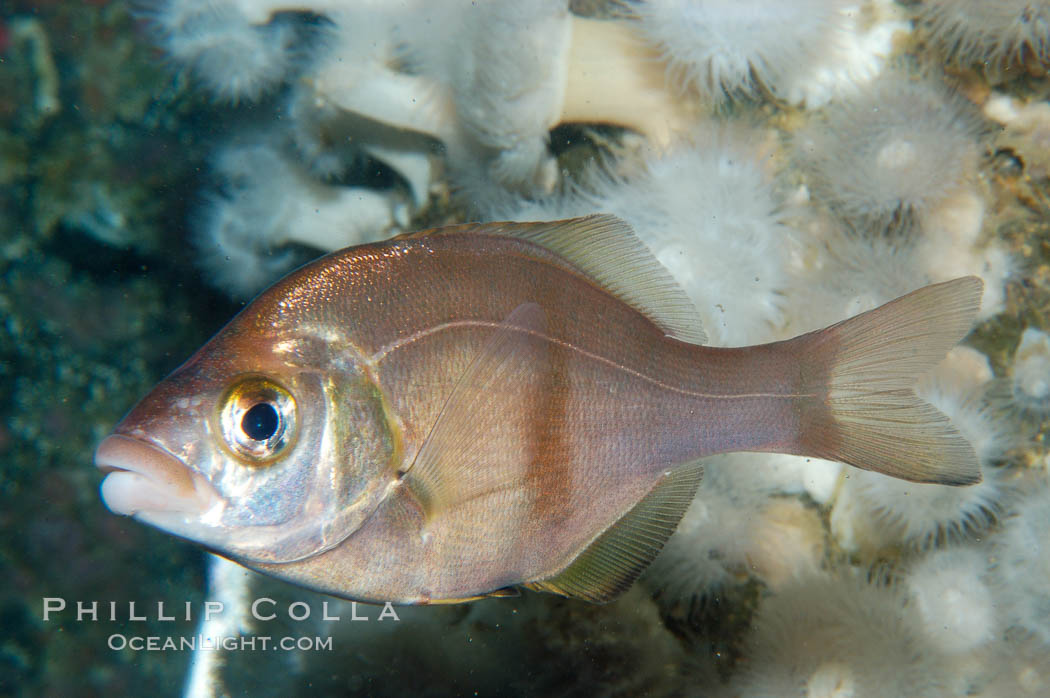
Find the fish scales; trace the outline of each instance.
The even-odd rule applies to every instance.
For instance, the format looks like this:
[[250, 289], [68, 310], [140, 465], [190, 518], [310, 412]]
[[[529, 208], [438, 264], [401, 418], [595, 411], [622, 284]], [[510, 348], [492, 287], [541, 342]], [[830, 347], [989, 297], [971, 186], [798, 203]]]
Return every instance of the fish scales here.
[[[421, 238], [394, 243], [378, 265], [374, 253], [351, 252], [327, 258], [323, 274], [326, 300], [320, 304], [309, 297], [319, 270], [309, 270], [287, 280], [292, 311], [275, 307], [272, 321], [263, 310], [262, 321], [281, 328], [315, 324], [352, 331], [355, 344], [374, 365], [377, 379], [406, 425], [406, 454], [411, 461], [457, 379], [495, 327], [522, 302], [537, 301], [546, 314], [552, 376], [534, 420], [525, 425], [539, 449], [533, 461], [522, 464], [530, 500], [519, 518], [506, 517], [504, 528], [487, 538], [492, 549], [482, 551], [473, 510], [466, 508], [448, 523], [452, 543], [441, 556], [464, 559], [470, 571], [502, 565], [517, 579], [535, 578], [559, 570], [593, 534], [593, 520], [614, 522], [654, 485], [657, 477], [673, 465], [727, 450], [760, 450], [777, 440], [783, 443], [795, 410], [791, 398], [773, 399], [772, 392], [793, 393], [789, 368], [796, 363], [769, 351], [729, 352], [687, 345], [667, 337], [655, 325], [531, 243], [513, 238], [474, 235]], [[413, 569], [408, 560], [382, 566], [389, 571]], [[505, 551], [505, 542], [520, 537], [520, 545]], [[594, 499], [593, 489], [611, 492], [610, 496]], [[513, 395], [506, 408], [521, 409]], [[479, 516], [484, 517], [487, 504], [478, 501]], [[759, 396], [742, 399], [731, 397], [749, 392]], [[446, 591], [433, 582], [431, 594]], [[402, 541], [402, 554], [412, 555]]]

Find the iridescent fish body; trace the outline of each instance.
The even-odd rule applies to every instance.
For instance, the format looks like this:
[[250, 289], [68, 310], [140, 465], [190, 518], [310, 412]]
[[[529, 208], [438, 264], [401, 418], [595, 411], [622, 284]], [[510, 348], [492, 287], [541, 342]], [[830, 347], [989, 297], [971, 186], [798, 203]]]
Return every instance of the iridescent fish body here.
[[500, 223], [446, 228], [337, 252], [300, 269], [270, 288], [132, 410], [97, 450], [96, 464], [109, 473], [101, 489], [108, 507], [194, 541], [249, 567], [326, 592], [359, 600], [423, 603], [462, 601], [521, 585], [596, 601], [609, 600], [631, 583], [662, 547], [697, 490], [704, 456], [731, 451], [769, 451], [834, 459], [901, 478], [957, 485], [980, 479], [974, 453], [942, 414], [913, 395], [911, 385], [969, 331], [981, 294], [981, 281], [971, 277], [928, 287], [827, 329], [773, 344], [740, 348], [707, 348], [688, 299], [625, 224], [607, 215], [550, 223]]

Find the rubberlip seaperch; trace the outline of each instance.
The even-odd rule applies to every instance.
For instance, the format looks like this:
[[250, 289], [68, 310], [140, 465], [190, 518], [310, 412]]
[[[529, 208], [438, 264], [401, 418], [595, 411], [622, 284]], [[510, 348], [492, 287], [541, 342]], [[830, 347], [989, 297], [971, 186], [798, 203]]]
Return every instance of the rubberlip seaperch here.
[[246, 566], [323, 591], [352, 599], [406, 603], [455, 602], [499, 593], [519, 585], [601, 602], [626, 589], [659, 551], [697, 490], [704, 456], [729, 451], [767, 451], [827, 458], [909, 480], [964, 485], [980, 480], [974, 451], [941, 413], [915, 396], [911, 385], [969, 331], [981, 297], [981, 280], [970, 277], [930, 286], [826, 329], [772, 344], [739, 348], [708, 348], [689, 300], [625, 223], [609, 215], [549, 223], [493, 223], [444, 228], [344, 250], [301, 268], [266, 291], [135, 407], [97, 449], [96, 464], [108, 473], [101, 492], [109, 508], [199, 543]]

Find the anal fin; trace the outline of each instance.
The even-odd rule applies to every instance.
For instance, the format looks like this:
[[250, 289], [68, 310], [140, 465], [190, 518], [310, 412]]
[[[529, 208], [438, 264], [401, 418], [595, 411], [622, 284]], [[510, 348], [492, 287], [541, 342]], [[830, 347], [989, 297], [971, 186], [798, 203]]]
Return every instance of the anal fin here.
[[695, 463], [667, 472], [647, 495], [581, 552], [564, 570], [549, 578], [524, 584], [526, 588], [577, 598], [595, 603], [608, 602], [629, 588], [662, 549], [667, 540], [677, 527], [685, 511], [694, 499], [703, 474], [702, 465]]

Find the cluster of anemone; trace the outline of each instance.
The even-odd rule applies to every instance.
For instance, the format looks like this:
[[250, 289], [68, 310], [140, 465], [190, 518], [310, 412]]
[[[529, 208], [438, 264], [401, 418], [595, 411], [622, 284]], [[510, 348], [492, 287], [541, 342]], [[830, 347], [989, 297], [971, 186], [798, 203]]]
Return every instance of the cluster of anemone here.
[[[482, 208], [493, 198], [511, 192], [531, 197], [551, 193], [563, 179], [549, 146], [549, 131], [562, 123], [609, 124], [643, 134], [652, 144], [664, 147], [694, 122], [698, 101], [672, 88], [656, 47], [649, 44], [631, 21], [577, 17], [565, 2], [538, 0], [509, 4], [411, 0], [405, 3], [295, 2], [240, 0], [173, 0], [158, 3], [151, 14], [158, 38], [174, 63], [219, 97], [232, 102], [262, 101], [297, 147], [306, 170], [319, 181], [343, 175], [347, 159], [362, 151], [386, 164], [412, 186], [409, 214], [423, 214], [435, 179], [434, 154], [440, 152], [442, 169], [463, 206]], [[321, 251], [332, 249], [332, 239], [324, 236], [304, 242]], [[205, 224], [201, 235], [222, 237], [224, 229]], [[390, 226], [378, 225], [371, 233], [374, 238], [391, 232]], [[339, 247], [359, 241], [352, 236], [336, 241]], [[226, 287], [253, 287], [252, 278]], [[262, 266], [270, 272], [281, 268], [267, 259]], [[388, 197], [390, 214], [402, 203]], [[370, 210], [362, 211], [369, 222], [375, 219]]]
[[994, 640], [1000, 629], [995, 605], [996, 601], [987, 581], [990, 554], [988, 550], [980, 547], [959, 546], [936, 551], [917, 562], [908, 572], [905, 585], [909, 602], [916, 612], [914, 618], [921, 632], [931, 645], [948, 655], [960, 655], [988, 645]]
[[1006, 523], [1002, 532], [993, 540], [996, 563], [992, 569], [991, 583], [1000, 596], [1005, 625], [1019, 627], [1035, 636], [1046, 645], [1050, 645], [1050, 492], [1045, 487], [1039, 488], [1016, 508], [1015, 513]]
[[733, 678], [731, 685], [737, 695], [768, 696], [798, 695], [817, 696], [867, 696], [886, 695], [943, 696], [949, 688], [951, 678], [938, 658], [909, 621], [905, 598], [899, 590], [872, 585], [852, 575], [840, 576], [813, 575], [801, 578], [764, 601], [754, 617], [747, 642], [748, 668]]
[[764, 93], [791, 103], [814, 106], [848, 93], [875, 77], [883, 67], [895, 38], [911, 29], [892, 2], [859, 3], [852, 0], [800, 0], [796, 2], [771, 3], [763, 0], [728, 2], [705, 0], [641, 0], [631, 5], [633, 15], [638, 18], [641, 31], [663, 53], [678, 84], [684, 89], [696, 89], [708, 100], [716, 103], [753, 98]]
[[916, 392], [947, 416], [974, 448], [982, 474], [982, 482], [968, 487], [956, 488], [893, 479], [874, 472], [861, 472], [850, 478], [846, 487], [852, 528], [845, 537], [859, 546], [883, 547], [894, 542], [926, 548], [982, 533], [995, 523], [1008, 504], [1011, 494], [1005, 470], [996, 463], [1015, 442], [1014, 433], [986, 401], [986, 387], [991, 378], [991, 370], [982, 354], [966, 347], [959, 347], [917, 386]]
[[1050, 335], [1035, 328], [1027, 328], [1023, 333], [1013, 358], [1010, 380], [1012, 402], [1023, 410], [1039, 415], [1050, 415]]
[[997, 0], [993, 2], [978, 0], [924, 0], [919, 10], [919, 18], [933, 39], [949, 60], [960, 64], [985, 66], [995, 76], [1021, 69], [1028, 58], [1044, 63], [1050, 60], [1050, 4], [1044, 0]]
[[884, 226], [894, 218], [909, 217], [932, 210], [966, 184], [966, 175], [974, 170], [978, 149], [976, 138], [979, 124], [962, 98], [931, 81], [890, 74], [880, 79], [859, 95], [830, 105], [822, 118], [813, 120], [797, 139], [796, 147], [806, 169], [813, 193], [855, 227]]
[[282, 84], [294, 70], [296, 63], [297, 25], [288, 18], [279, 18], [265, 24], [256, 24], [233, 2], [212, 2], [208, 0], [183, 0], [158, 5], [151, 17], [161, 44], [173, 61], [218, 97], [234, 102], [242, 100], [253, 101]]
[[[649, 0], [633, 6], [644, 32], [661, 48], [681, 83], [694, 86], [717, 99], [754, 92], [764, 88], [781, 95], [789, 85], [815, 66], [837, 47], [837, 34], [844, 32], [848, 16], [844, 11], [848, 3], [843, 0], [810, 0], [772, 5], [761, 0], [744, 0], [740, 2], [698, 2], [687, 0]], [[785, 26], [792, 26], [794, 31], [784, 32]]]
[[218, 189], [209, 195], [209, 203], [198, 224], [197, 246], [201, 264], [214, 283], [236, 297], [250, 297], [267, 286], [279, 273], [305, 259], [289, 246], [296, 245], [331, 250], [375, 240], [407, 224], [407, 201], [396, 207], [389, 195], [371, 188], [327, 184], [314, 178], [277, 143], [265, 138], [231, 144], [219, 153], [213, 164], [213, 173], [219, 183]]

